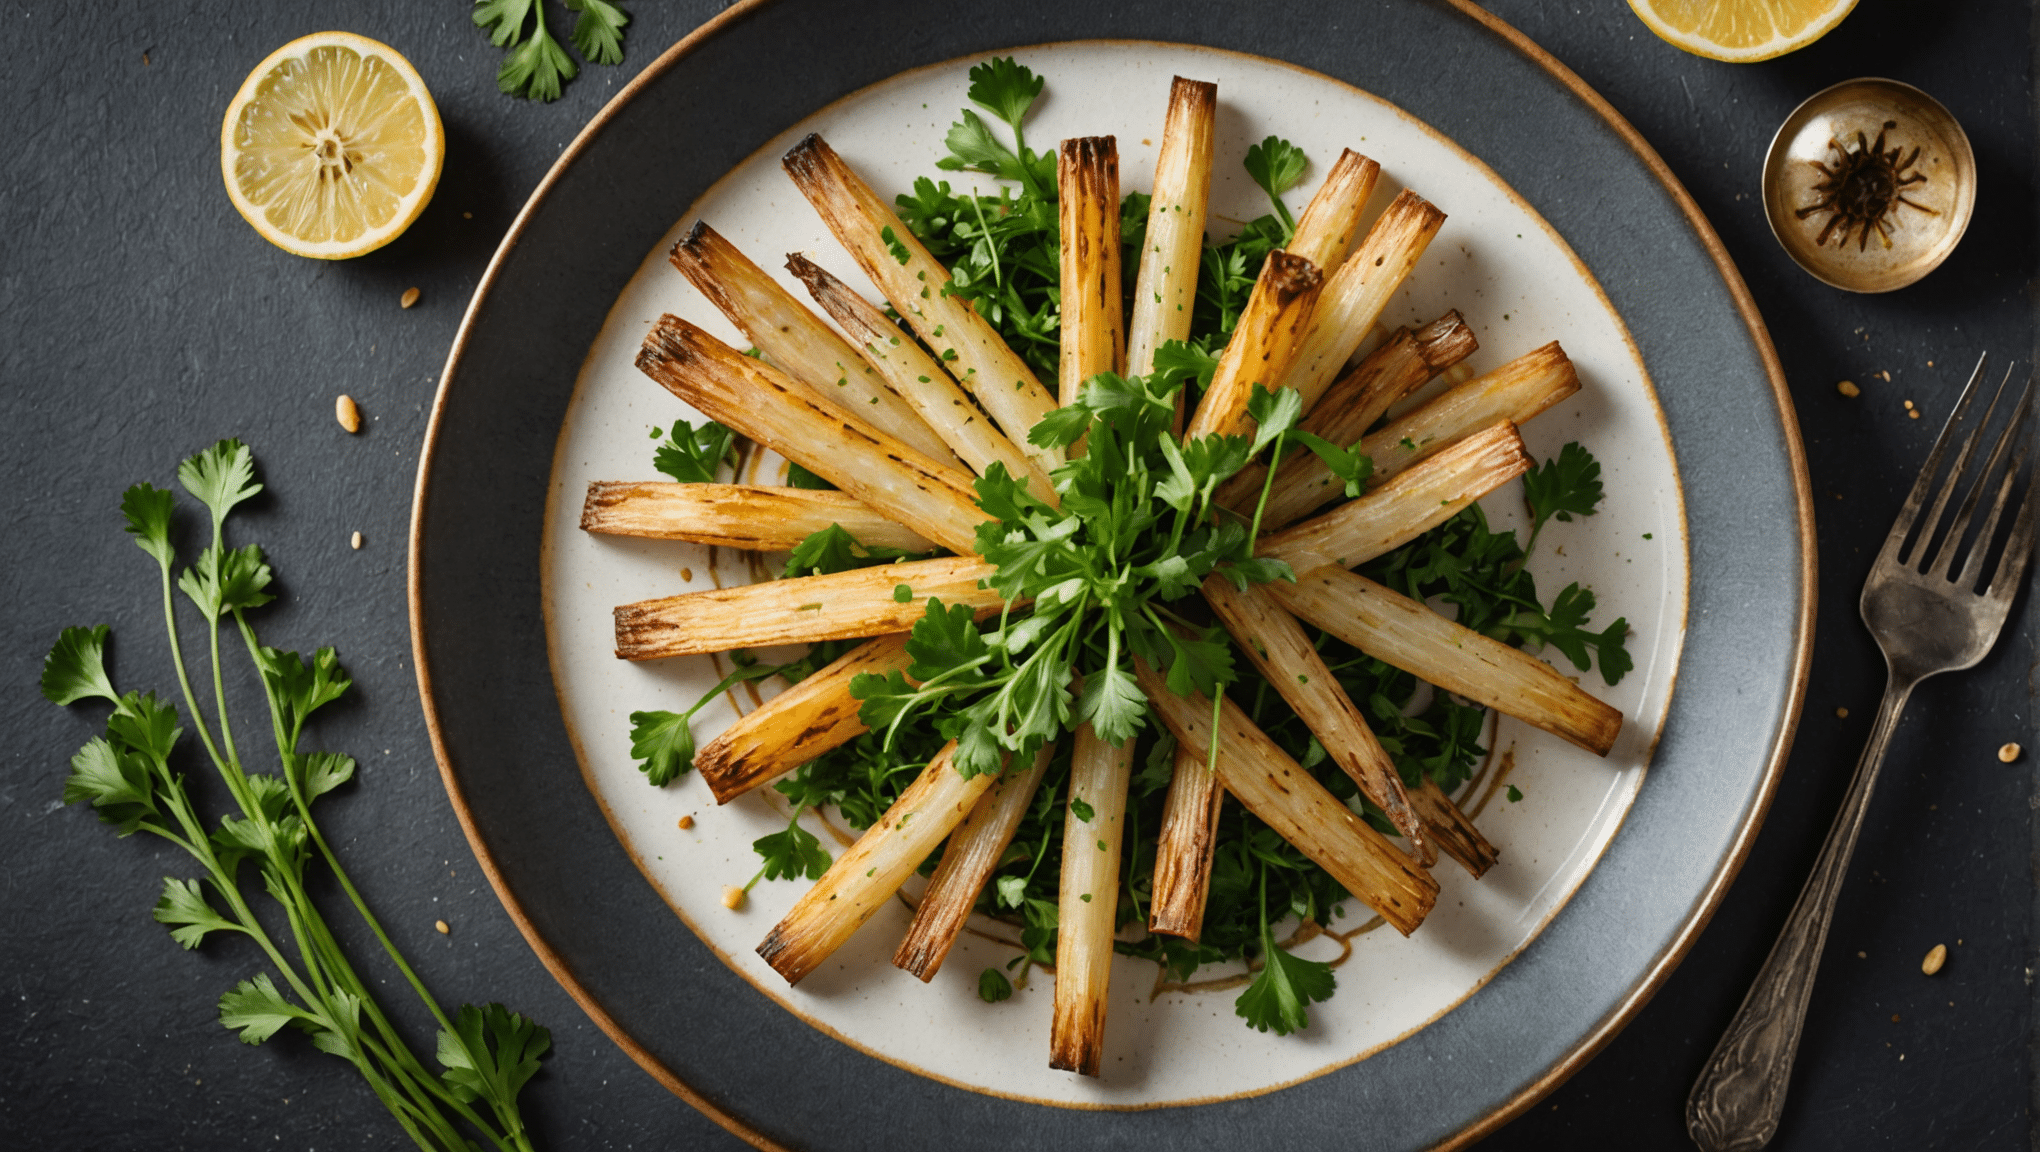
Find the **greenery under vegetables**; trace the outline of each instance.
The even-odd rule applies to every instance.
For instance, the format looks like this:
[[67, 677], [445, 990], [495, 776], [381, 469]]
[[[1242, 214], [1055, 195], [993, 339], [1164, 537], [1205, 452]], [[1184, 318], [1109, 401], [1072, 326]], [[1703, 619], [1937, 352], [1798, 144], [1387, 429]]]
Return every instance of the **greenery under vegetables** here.
[[[1281, 198], [1309, 168], [1302, 150], [1274, 136], [1248, 150], [1244, 166], [1274, 208], [1204, 253], [1189, 341], [1163, 345], [1151, 377], [1094, 376], [1075, 401], [1021, 432], [1039, 447], [1087, 446], [1053, 474], [1059, 509], [994, 464], [976, 484], [978, 506], [993, 519], [979, 528], [975, 551], [998, 569], [990, 582], [1010, 608], [980, 624], [967, 606], [931, 602], [910, 636], [906, 674], [860, 675], [851, 687], [869, 731], [774, 784], [796, 812], [788, 830], [757, 841], [765, 876], [821, 875], [829, 856], [797, 823], [800, 812], [833, 808], [855, 829], [871, 827], [949, 739], [963, 775], [997, 771], [1058, 740], [1058, 752], [977, 908], [1016, 924], [1022, 951], [1006, 967], [1019, 975], [1055, 960], [1059, 866], [1065, 807], [1084, 818], [1085, 799], [1068, 796], [1070, 730], [1086, 721], [1112, 745], [1150, 734], [1129, 794], [1117, 913], [1121, 927], [1146, 924], [1158, 830], [1173, 768], [1174, 742], [1154, 721], [1130, 671], [1136, 656], [1166, 672], [1170, 690], [1230, 699], [1333, 794], [1386, 834], [1396, 834], [1274, 689], [1234, 649], [1193, 593], [1213, 573], [1240, 586], [1294, 578], [1287, 565], [1253, 556], [1261, 509], [1240, 517], [1212, 504], [1213, 491], [1257, 457], [1312, 450], [1357, 497], [1373, 471], [1367, 455], [1296, 430], [1302, 399], [1291, 389], [1253, 391], [1254, 435], [1177, 440], [1175, 392], [1206, 387], [1268, 253], [1290, 241], [1296, 221]], [[968, 97], [1012, 131], [1011, 147], [973, 110], [951, 127], [941, 169], [984, 172], [1003, 181], [989, 194], [923, 178], [896, 201], [901, 218], [953, 275], [945, 292], [966, 298], [1037, 369], [1053, 374], [1060, 345], [1055, 158], [1027, 148], [1022, 124], [1044, 84], [1010, 59], [972, 68]], [[1245, 959], [1259, 970], [1235, 1004], [1248, 1026], [1285, 1034], [1307, 1025], [1306, 1006], [1333, 994], [1333, 969], [1286, 952], [1273, 927], [1293, 915], [1303, 937], [1343, 915], [1347, 893], [1322, 868], [1236, 805], [1223, 814], [1200, 941], [1146, 934], [1116, 950], [1156, 962], [1179, 981], [1208, 964]], [[1575, 583], [1544, 606], [1513, 533], [1492, 531], [1477, 505], [1362, 569], [1398, 591], [1455, 605], [1461, 623], [1511, 645], [1552, 647], [1613, 685], [1630, 668], [1622, 619], [1596, 633], [1585, 628], [1595, 597]], [[1407, 786], [1459, 787], [1479, 760], [1485, 712], [1312, 628], [1318, 652], [1373, 729]], [[1534, 539], [1547, 520], [1591, 515], [1602, 496], [1598, 463], [1573, 443], [1526, 479]], [[829, 572], [887, 558], [833, 528], [801, 545], [787, 575]], [[1125, 289], [1132, 291], [1148, 200], [1136, 192], [1121, 207]], [[690, 713], [634, 713], [633, 722], [684, 733]], [[992, 968], [978, 982], [987, 1003], [1009, 998], [1012, 981]], [[655, 784], [686, 770], [686, 763], [639, 753]], [[679, 426], [673, 439], [714, 445], [713, 432]], [[821, 665], [812, 658], [777, 670], [793, 681]]]
[[[178, 481], [211, 512], [211, 542], [174, 581], [205, 622], [215, 715], [208, 722], [186, 667], [172, 586], [174, 494], [145, 483], [129, 488], [121, 500], [128, 531], [159, 568], [162, 604], [177, 680], [193, 729], [236, 808], [211, 825], [178, 766], [183, 719], [174, 704], [149, 693], [115, 691], [104, 664], [108, 627], [66, 628], [44, 662], [41, 692], [60, 706], [96, 698], [113, 704], [104, 735], [91, 739], [73, 758], [62, 796], [66, 803], [88, 801], [123, 836], [145, 831], [183, 848], [201, 867], [197, 880], [167, 879], [153, 915], [188, 950], [215, 932], [248, 937], [274, 969], [241, 982], [220, 1000], [220, 1021], [253, 1045], [290, 1026], [307, 1034], [313, 1046], [350, 1062], [420, 1148], [456, 1152], [477, 1148], [476, 1137], [501, 1150], [532, 1148], [516, 1099], [551, 1043], [547, 1030], [495, 1003], [446, 1014], [390, 940], [341, 866], [311, 812], [313, 801], [353, 779], [356, 763], [345, 755], [303, 749], [306, 721], [319, 709], [341, 697], [351, 684], [330, 647], [311, 657], [260, 645], [247, 613], [271, 601], [273, 574], [258, 546], [226, 547], [223, 529], [232, 509], [261, 491], [248, 448], [228, 439], [182, 462]], [[385, 1013], [308, 893], [314, 856], [322, 859], [399, 972], [438, 1022], [437, 1073], [427, 1069]], [[250, 771], [227, 718], [221, 658], [222, 625], [241, 641], [263, 684], [279, 771]], [[251, 866], [283, 915], [287, 932], [280, 937], [258, 917], [242, 884], [242, 866]]]

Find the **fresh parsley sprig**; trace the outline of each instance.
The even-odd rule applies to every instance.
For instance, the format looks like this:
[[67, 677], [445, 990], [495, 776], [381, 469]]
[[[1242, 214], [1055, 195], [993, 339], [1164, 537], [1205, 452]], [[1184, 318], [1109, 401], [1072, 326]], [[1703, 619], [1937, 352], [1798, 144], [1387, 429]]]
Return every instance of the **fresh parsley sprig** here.
[[708, 421], [697, 427], [685, 420], [675, 420], [663, 443], [654, 452], [654, 468], [682, 483], [713, 483], [716, 479], [720, 466], [734, 455], [733, 431], [718, 422]]
[[1230, 646], [1216, 628], [1201, 626], [1171, 607], [1216, 571], [1240, 586], [1293, 577], [1286, 564], [1252, 555], [1259, 510], [1250, 525], [1216, 512], [1211, 501], [1216, 488], [1293, 427], [1302, 404], [1294, 390], [1256, 391], [1250, 409], [1260, 422], [1253, 437], [1212, 434], [1180, 444], [1172, 429], [1179, 380], [1103, 374], [1088, 380], [1074, 403], [1048, 413], [1028, 435], [1038, 447], [1067, 447], [1083, 439], [1085, 450], [1052, 473], [1060, 508], [1044, 503], [996, 462], [976, 484], [978, 506], [991, 518], [977, 529], [976, 552], [998, 570], [986, 582], [1011, 606], [993, 626], [981, 632], [968, 607], [930, 602], [906, 646], [915, 663], [903, 674], [862, 674], [851, 685], [865, 723], [876, 731], [895, 731], [914, 710], [940, 702], [946, 713], [937, 727], [959, 742], [955, 760], [964, 776], [1000, 771], [1008, 753], [1025, 757], [1076, 725], [1089, 724], [1104, 740], [1119, 746], [1147, 725], [1147, 700], [1136, 684], [1131, 661], [1139, 656], [1165, 672], [1172, 690], [1218, 697], [1236, 676]]
[[937, 161], [937, 167], [950, 171], [969, 170], [984, 172], [1019, 183], [1034, 197], [1052, 201], [1056, 184], [1056, 161], [1053, 153], [1036, 153], [1025, 145], [1024, 120], [1043, 90], [1045, 80], [1009, 57], [996, 58], [970, 68], [967, 98], [1005, 123], [1013, 133], [1014, 145], [1010, 149], [1000, 142], [978, 115], [968, 109], [961, 111], [962, 121], [952, 124], [945, 141], [951, 153]]
[[[564, 85], [579, 72], [576, 63], [550, 32], [543, 0], [475, 0], [471, 17], [474, 24], [486, 30], [493, 45], [508, 50], [498, 73], [499, 90], [509, 95], [548, 102], [560, 97]], [[563, 0], [568, 11], [578, 14], [570, 35], [578, 51], [591, 63], [611, 65], [622, 62], [622, 39], [630, 17], [612, 0]]]
[[[177, 472], [182, 486], [211, 512], [210, 543], [172, 580], [179, 553], [171, 540], [174, 493], [139, 483], [122, 496], [127, 532], [155, 562], [173, 666], [190, 723], [236, 810], [210, 825], [171, 759], [185, 731], [177, 707], [149, 693], [117, 693], [104, 665], [107, 627], [65, 629], [46, 659], [40, 683], [45, 697], [61, 705], [101, 699], [113, 705], [104, 730], [73, 757], [62, 795], [66, 803], [88, 803], [123, 836], [144, 831], [180, 847], [201, 869], [197, 880], [167, 878], [153, 916], [190, 950], [215, 933], [245, 937], [261, 951], [272, 970], [240, 982], [219, 1000], [221, 1023], [253, 1045], [288, 1027], [305, 1032], [314, 1046], [351, 1064], [421, 1149], [467, 1152], [477, 1137], [503, 1152], [532, 1147], [515, 1099], [550, 1043], [546, 1030], [496, 1005], [463, 1007], [449, 1019], [387, 935], [338, 859], [312, 813], [312, 803], [355, 777], [356, 763], [344, 755], [303, 749], [306, 722], [351, 687], [330, 647], [310, 658], [261, 645], [247, 613], [272, 599], [273, 574], [258, 546], [227, 547], [223, 530], [232, 511], [261, 492], [248, 448], [228, 439], [184, 461]], [[314, 857], [323, 862], [391, 961], [439, 1025], [437, 1075], [425, 1068], [356, 969], [310, 894]], [[228, 720], [221, 651], [222, 625], [239, 637], [262, 683], [279, 767], [273, 775], [249, 770]], [[173, 586], [200, 612], [212, 675], [212, 717], [207, 719], [187, 669]], [[290, 937], [280, 941], [250, 907], [240, 877], [251, 865], [265, 892], [284, 910]]]
[[1297, 223], [1281, 197], [1301, 180], [1308, 166], [1307, 157], [1301, 149], [1286, 140], [1270, 135], [1260, 143], [1249, 147], [1244, 159], [1244, 165], [1250, 176], [1269, 196], [1281, 224], [1280, 246], [1286, 246], [1295, 233]]
[[1536, 541], [1546, 523], [1553, 519], [1569, 523], [1577, 516], [1593, 516], [1603, 496], [1599, 462], [1577, 442], [1568, 442], [1556, 457], [1545, 460], [1524, 474], [1523, 481], [1526, 500], [1532, 515], [1532, 534], [1524, 548], [1525, 554], [1534, 549]]

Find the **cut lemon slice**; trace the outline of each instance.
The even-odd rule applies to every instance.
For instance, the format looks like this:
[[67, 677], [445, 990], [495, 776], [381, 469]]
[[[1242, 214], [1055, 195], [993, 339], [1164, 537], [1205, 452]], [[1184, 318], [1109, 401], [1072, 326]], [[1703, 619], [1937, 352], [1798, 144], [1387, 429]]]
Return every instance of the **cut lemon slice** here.
[[1802, 48], [1826, 34], [1852, 10], [1857, 0], [1630, 0], [1631, 7], [1654, 34], [1687, 52], [1730, 63], [1767, 60]]
[[405, 58], [384, 44], [347, 32], [323, 32], [300, 38], [275, 51], [251, 72], [226, 110], [221, 135], [221, 162], [226, 188], [237, 210], [265, 239], [297, 255], [326, 259], [356, 257], [389, 243], [414, 221], [431, 197], [442, 169], [444, 142], [440, 117], [421, 77]]

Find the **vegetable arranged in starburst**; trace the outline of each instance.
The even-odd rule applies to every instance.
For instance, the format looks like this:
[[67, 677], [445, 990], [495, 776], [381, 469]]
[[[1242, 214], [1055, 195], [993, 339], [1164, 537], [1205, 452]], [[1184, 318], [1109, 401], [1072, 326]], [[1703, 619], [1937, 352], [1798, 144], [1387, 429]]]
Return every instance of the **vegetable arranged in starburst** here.
[[[1592, 514], [1602, 496], [1598, 464], [1578, 444], [1536, 467], [1515, 428], [1578, 390], [1578, 375], [1555, 342], [1389, 416], [1391, 408], [1476, 349], [1457, 312], [1361, 348], [1445, 215], [1408, 190], [1361, 228], [1380, 166], [1351, 150], [1336, 159], [1299, 215], [1283, 199], [1311, 170], [1303, 151], [1272, 135], [1248, 150], [1246, 168], [1273, 208], [1224, 242], [1203, 243], [1217, 112], [1215, 86], [1178, 78], [1171, 89], [1152, 192], [1122, 195], [1112, 138], [1065, 139], [1053, 155], [1029, 149], [1023, 127], [1043, 80], [1004, 58], [972, 68], [966, 109], [936, 167], [995, 178], [991, 192], [924, 178], [889, 205], [818, 136], [795, 145], [783, 166], [891, 310], [887, 314], [800, 254], [787, 265], [846, 334], [833, 329], [703, 223], [676, 246], [672, 261], [755, 345], [748, 356], [674, 315], [652, 325], [638, 367], [710, 421], [675, 423], [658, 465], [682, 484], [593, 484], [581, 523], [587, 529], [791, 553], [782, 579], [619, 606], [616, 653], [627, 660], [732, 651], [737, 670], [687, 712], [635, 712], [632, 749], [655, 785], [695, 767], [720, 803], [772, 782], [794, 810], [787, 829], [758, 840], [762, 877], [814, 880], [758, 951], [789, 982], [809, 974], [917, 872], [929, 875], [894, 963], [932, 980], [973, 911], [1016, 923], [1020, 954], [975, 978], [986, 1003], [1006, 1000], [1034, 967], [1054, 971], [1051, 1065], [1097, 1075], [1112, 956], [1141, 956], [1182, 981], [1207, 964], [1246, 961], [1254, 976], [1235, 1008], [1249, 1027], [1289, 1034], [1337, 987], [1333, 966], [1294, 952], [1360, 903], [1408, 934], [1435, 903], [1440, 852], [1479, 877], [1499, 854], [1450, 798], [1477, 761], [1491, 707], [1605, 756], [1622, 716], [1526, 649], [1548, 647], [1614, 684], [1629, 667], [1624, 620], [1590, 631], [1593, 592], [1575, 585], [1542, 602], [1513, 533], [1492, 531], [1476, 501], [1523, 476], [1534, 526]], [[696, 750], [688, 725], [703, 704], [739, 681], [769, 676], [790, 686]], [[734, 435], [789, 460], [789, 488], [716, 482]], [[799, 818], [832, 809], [863, 836], [834, 860]], [[800, 661], [768, 666], [747, 648], [806, 642]], [[771, 510], [740, 524], [720, 509]]]
[[[450, 1018], [391, 941], [344, 869], [313, 814], [313, 803], [355, 778], [356, 761], [342, 754], [305, 750], [307, 721], [352, 686], [331, 647], [310, 657], [261, 645], [248, 613], [272, 601], [273, 573], [259, 545], [227, 546], [224, 529], [233, 510], [262, 491], [249, 448], [227, 439], [181, 463], [177, 479], [210, 512], [210, 542], [173, 581], [201, 617], [210, 667], [213, 716], [206, 717], [186, 663], [172, 577], [178, 558], [173, 539], [174, 493], [145, 483], [127, 489], [120, 505], [133, 540], [156, 564], [173, 668], [188, 717], [153, 693], [117, 692], [104, 664], [108, 627], [65, 629], [45, 661], [40, 684], [44, 696], [60, 706], [98, 699], [112, 704], [105, 731], [74, 755], [62, 795], [66, 803], [88, 802], [122, 837], [143, 831], [179, 847], [200, 866], [198, 879], [167, 878], [153, 915], [185, 949], [196, 949], [210, 936], [242, 937], [254, 944], [272, 969], [240, 982], [219, 1000], [220, 1022], [249, 1044], [260, 1044], [287, 1027], [306, 1033], [314, 1047], [352, 1064], [409, 1137], [427, 1152], [469, 1152], [479, 1139], [501, 1151], [532, 1148], [516, 1099], [551, 1043], [546, 1029], [498, 1004], [464, 1005]], [[416, 1055], [326, 920], [311, 891], [322, 884], [320, 861], [438, 1026], [435, 1073]], [[261, 681], [279, 771], [257, 772], [228, 722], [221, 638], [224, 623], [229, 644], [238, 636]], [[186, 720], [233, 803], [234, 812], [210, 820], [178, 767]], [[244, 885], [250, 869], [285, 915], [290, 937], [280, 940], [252, 908]]]

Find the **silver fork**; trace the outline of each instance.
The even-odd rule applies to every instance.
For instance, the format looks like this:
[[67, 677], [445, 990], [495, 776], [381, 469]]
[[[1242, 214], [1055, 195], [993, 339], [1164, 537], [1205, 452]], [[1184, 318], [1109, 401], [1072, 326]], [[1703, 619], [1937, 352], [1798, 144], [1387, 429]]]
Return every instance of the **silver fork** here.
[[[2034, 388], [2030, 379], [1980, 473], [1969, 467], [2010, 381], [2010, 372], [1997, 388], [1983, 417], [1963, 439], [1948, 477], [1935, 493], [1933, 479], [1980, 391], [1988, 354], [1979, 361], [1873, 565], [1861, 598], [1861, 614], [1888, 661], [1887, 685], [1866, 747], [1812, 873], [1747, 996], [1692, 1089], [1687, 1106], [1688, 1133], [1704, 1152], [1747, 1152], [1764, 1147], [1776, 1132], [1814, 978], [1834, 909], [1887, 745], [1912, 690], [1930, 675], [1973, 667], [1991, 649], [2003, 625], [2033, 549], [2035, 511], [2031, 483], [2017, 483], [2027, 457], [2026, 427]], [[2011, 528], [1993, 570], [1985, 571], [1997, 527], [2017, 488]], [[1963, 548], [1973, 513], [1993, 486], [1996, 492], [1974, 542]], [[1945, 525], [1941, 520], [1955, 494], [1965, 483], [1969, 489]], [[1931, 510], [1919, 516], [1931, 493]]]

